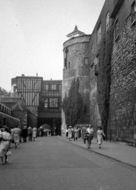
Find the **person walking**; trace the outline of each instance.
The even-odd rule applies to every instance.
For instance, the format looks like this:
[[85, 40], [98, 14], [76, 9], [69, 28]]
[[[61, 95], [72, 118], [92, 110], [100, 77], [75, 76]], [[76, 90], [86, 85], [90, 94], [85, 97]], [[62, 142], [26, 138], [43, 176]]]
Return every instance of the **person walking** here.
[[17, 148], [20, 142], [20, 128], [17, 126], [11, 130], [11, 134], [13, 142], [15, 146], [15, 148]]
[[87, 129], [85, 125], [84, 125], [81, 130], [81, 134], [84, 144], [86, 144], [87, 137], [86, 133], [87, 135], [86, 130]]
[[68, 129], [66, 129], [65, 135], [68, 139]]
[[74, 130], [74, 141], [78, 139], [78, 135], [79, 131], [77, 127], [75, 127]]
[[93, 139], [94, 131], [93, 127], [92, 127], [90, 124], [86, 130], [87, 136], [87, 148], [90, 149], [92, 140]]
[[28, 136], [27, 126], [24, 126], [22, 130], [22, 136], [24, 144], [26, 141], [27, 143], [27, 134]]
[[31, 141], [32, 141], [32, 127], [30, 125], [28, 128], [28, 140]]
[[72, 126], [69, 126], [68, 131], [68, 136], [69, 142], [72, 138], [72, 134], [73, 130], [72, 131]]
[[37, 136], [37, 129], [38, 128], [34, 127], [32, 129], [32, 139], [34, 142]]
[[105, 137], [105, 135], [103, 131], [101, 125], [99, 128], [98, 126], [97, 135], [97, 141], [99, 148], [101, 148], [103, 141], [103, 137]]
[[4, 127], [0, 133], [0, 156], [2, 164], [6, 164], [8, 161], [8, 156], [9, 154], [8, 153], [10, 144], [11, 136], [10, 132], [8, 128], [9, 127], [4, 126]]

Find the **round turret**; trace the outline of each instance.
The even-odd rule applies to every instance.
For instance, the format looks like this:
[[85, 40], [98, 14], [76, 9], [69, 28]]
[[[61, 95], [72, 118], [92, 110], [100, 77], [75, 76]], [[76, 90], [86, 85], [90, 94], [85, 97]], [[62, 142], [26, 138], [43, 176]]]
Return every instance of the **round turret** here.
[[[63, 71], [62, 91], [62, 101], [66, 95], [67, 97], [68, 95], [68, 93], [71, 87], [72, 81], [78, 79], [79, 85], [79, 92], [81, 95], [83, 99], [83, 101], [87, 108], [85, 109], [88, 110], [89, 110], [89, 85], [89, 69], [90, 71], [89, 64], [89, 55], [88, 48], [91, 35], [88, 35], [78, 30], [77, 26], [75, 26], [74, 31], [69, 34], [66, 36], [70, 38], [69, 39], [63, 43], [64, 64]], [[65, 118], [65, 114], [62, 110], [62, 130], [64, 129], [66, 125]], [[88, 122], [90, 117], [89, 115], [89, 111], [87, 114], [87, 111], [85, 116], [84, 114], [85, 121]]]
[[71, 85], [71, 83], [74, 78], [78, 78], [80, 81], [80, 87], [81, 93], [82, 93], [88, 89], [89, 85], [85, 83], [87, 83], [89, 75], [89, 69], [88, 50], [88, 46], [90, 38], [90, 35], [86, 35], [86, 34], [78, 30], [77, 26], [76, 25], [74, 31], [66, 36], [71, 38], [67, 40], [67, 41], [63, 43], [64, 64], [63, 71], [63, 95], [68, 92]]

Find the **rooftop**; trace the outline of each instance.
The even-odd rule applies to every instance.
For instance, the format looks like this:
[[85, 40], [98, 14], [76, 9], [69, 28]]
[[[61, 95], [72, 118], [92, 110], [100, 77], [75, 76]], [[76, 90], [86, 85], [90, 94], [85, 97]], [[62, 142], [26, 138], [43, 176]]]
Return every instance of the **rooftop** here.
[[74, 37], [86, 35], [85, 33], [77, 29], [79, 28], [76, 26], [75, 26], [74, 30], [70, 33], [67, 35], [67, 37], [72, 38]]

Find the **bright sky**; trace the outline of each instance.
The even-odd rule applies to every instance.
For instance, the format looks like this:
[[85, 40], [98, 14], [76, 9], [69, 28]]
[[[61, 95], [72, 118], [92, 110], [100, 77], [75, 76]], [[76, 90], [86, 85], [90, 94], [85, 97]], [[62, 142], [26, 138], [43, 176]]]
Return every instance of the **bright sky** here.
[[63, 72], [63, 44], [67, 39], [66, 35], [74, 30], [75, 25], [77, 25], [79, 29], [87, 34], [91, 34], [99, 15], [105, 0], [0, 0], [0, 86], [9, 91], [11, 88], [11, 78], [24, 74], [28, 76], [35, 76], [37, 72], [38, 75], [43, 77], [45, 81], [51, 79], [56, 80], [62, 80]]

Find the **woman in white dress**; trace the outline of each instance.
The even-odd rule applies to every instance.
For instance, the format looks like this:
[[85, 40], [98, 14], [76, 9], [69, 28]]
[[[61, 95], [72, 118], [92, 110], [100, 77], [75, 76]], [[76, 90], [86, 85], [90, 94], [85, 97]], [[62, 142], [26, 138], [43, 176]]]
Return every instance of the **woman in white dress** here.
[[103, 142], [103, 137], [105, 137], [105, 135], [102, 129], [102, 127], [99, 127], [97, 131], [97, 142], [100, 149]]
[[20, 140], [20, 128], [18, 127], [16, 127], [12, 129], [11, 132], [11, 133], [15, 147], [16, 149], [18, 147]]
[[32, 138], [34, 142], [37, 136], [37, 128], [35, 127], [33, 127], [32, 132]]
[[9, 128], [3, 128], [3, 129], [0, 133], [0, 156], [2, 164], [6, 164], [7, 162], [7, 156], [8, 158], [7, 153], [8, 152], [11, 138], [11, 135], [8, 129]]
[[69, 126], [68, 131], [68, 139], [71, 140], [72, 138], [72, 126]]

